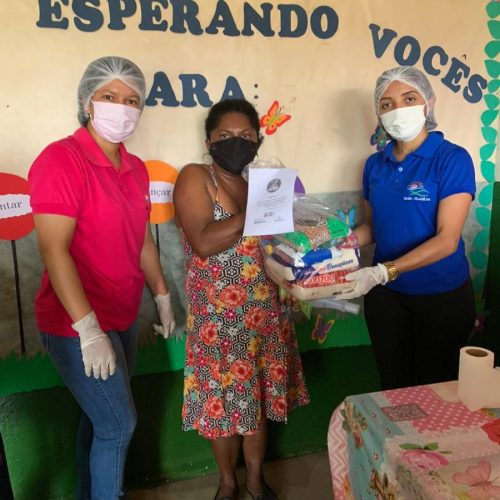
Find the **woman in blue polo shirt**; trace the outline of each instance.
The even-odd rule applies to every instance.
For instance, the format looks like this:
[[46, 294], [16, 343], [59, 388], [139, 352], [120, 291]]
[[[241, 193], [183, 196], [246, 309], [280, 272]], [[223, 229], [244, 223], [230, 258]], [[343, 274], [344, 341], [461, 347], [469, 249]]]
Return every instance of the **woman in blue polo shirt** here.
[[465, 149], [446, 140], [441, 132], [430, 132], [437, 127], [434, 115], [435, 96], [427, 77], [414, 67], [398, 67], [384, 72], [376, 81], [375, 104], [380, 124], [393, 140], [381, 151], [367, 158], [363, 175], [363, 192], [365, 203], [365, 222], [355, 230], [361, 246], [375, 242], [374, 267], [366, 267], [348, 275], [347, 280], [356, 281], [355, 289], [338, 297], [352, 298], [364, 295], [365, 316], [381, 379], [382, 390], [457, 379], [459, 351], [468, 338], [475, 320], [474, 296], [461, 234], [475, 191], [474, 167], [470, 156]]

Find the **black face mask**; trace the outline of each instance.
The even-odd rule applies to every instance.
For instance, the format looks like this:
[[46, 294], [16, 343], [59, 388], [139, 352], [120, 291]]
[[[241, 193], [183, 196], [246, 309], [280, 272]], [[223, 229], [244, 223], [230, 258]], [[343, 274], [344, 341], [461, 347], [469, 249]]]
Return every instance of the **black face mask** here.
[[211, 143], [209, 152], [216, 164], [234, 175], [240, 175], [245, 166], [255, 158], [260, 144], [240, 137], [233, 137], [231, 138]]

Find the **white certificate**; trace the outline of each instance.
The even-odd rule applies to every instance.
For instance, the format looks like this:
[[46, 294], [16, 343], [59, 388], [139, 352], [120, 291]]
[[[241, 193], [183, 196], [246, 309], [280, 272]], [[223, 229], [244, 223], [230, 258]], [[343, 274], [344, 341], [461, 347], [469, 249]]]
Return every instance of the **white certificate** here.
[[285, 168], [250, 168], [248, 178], [249, 185], [245, 224], [243, 235], [248, 236], [268, 235], [289, 232], [294, 230], [293, 213], [294, 186], [297, 174], [296, 170]]

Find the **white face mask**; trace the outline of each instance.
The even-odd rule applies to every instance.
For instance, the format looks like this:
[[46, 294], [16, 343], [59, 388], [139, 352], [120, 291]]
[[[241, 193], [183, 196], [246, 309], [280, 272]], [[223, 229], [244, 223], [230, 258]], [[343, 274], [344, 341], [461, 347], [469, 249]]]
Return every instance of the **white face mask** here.
[[380, 116], [381, 123], [388, 134], [396, 140], [406, 142], [413, 140], [420, 132], [424, 126], [426, 119], [424, 112], [425, 105], [418, 105], [406, 107], [398, 108], [381, 115]]
[[112, 143], [119, 143], [125, 140], [131, 136], [135, 129], [139, 120], [141, 114], [140, 110], [126, 105], [104, 102], [96, 102], [92, 101], [94, 114], [91, 120], [92, 125], [98, 135]]

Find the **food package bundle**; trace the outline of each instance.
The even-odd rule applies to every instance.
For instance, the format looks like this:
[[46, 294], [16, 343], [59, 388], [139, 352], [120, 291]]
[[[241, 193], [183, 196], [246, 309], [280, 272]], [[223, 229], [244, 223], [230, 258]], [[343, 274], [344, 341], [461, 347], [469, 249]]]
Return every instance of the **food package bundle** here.
[[357, 239], [346, 223], [341, 220], [326, 207], [308, 195], [296, 195], [294, 199], [294, 232], [261, 237], [261, 246], [269, 276], [280, 285], [285, 285], [287, 291], [300, 300], [308, 301], [330, 297], [335, 294], [352, 290], [355, 283], [344, 280], [346, 275], [359, 268], [359, 249]]

